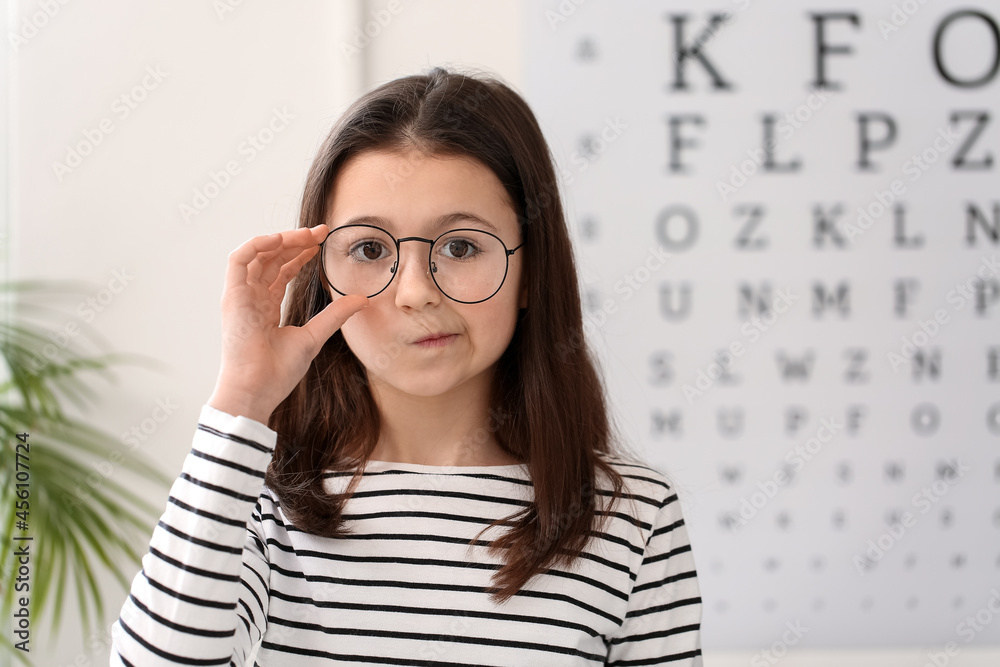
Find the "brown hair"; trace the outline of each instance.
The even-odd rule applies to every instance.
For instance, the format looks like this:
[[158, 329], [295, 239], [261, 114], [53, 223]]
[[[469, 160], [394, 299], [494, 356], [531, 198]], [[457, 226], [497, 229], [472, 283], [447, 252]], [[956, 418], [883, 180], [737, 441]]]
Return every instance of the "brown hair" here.
[[[498, 417], [490, 426], [502, 448], [515, 459], [527, 463], [534, 490], [534, 502], [514, 515], [490, 524], [512, 527], [490, 544], [491, 554], [504, 554], [504, 565], [494, 574], [493, 600], [504, 602], [536, 574], [559, 563], [570, 564], [586, 546], [590, 530], [598, 530], [623, 494], [623, 477], [599, 455], [616, 453], [602, 384], [585, 341], [578, 279], [551, 155], [535, 117], [523, 99], [496, 78], [434, 69], [430, 73], [397, 79], [368, 92], [347, 109], [322, 145], [306, 179], [299, 226], [308, 228], [326, 221], [329, 192], [342, 165], [352, 156], [372, 150], [404, 152], [414, 148], [428, 155], [463, 155], [477, 160], [490, 169], [503, 185], [518, 216], [523, 242], [523, 279], [528, 285], [527, 308], [520, 311], [512, 341], [497, 363], [490, 414]], [[338, 537], [350, 534], [341, 521], [344, 504], [356, 487], [379, 436], [380, 416], [368, 386], [366, 371], [338, 331], [326, 342], [300, 383], [272, 414], [268, 424], [279, 436], [265, 482], [278, 497], [284, 513], [298, 528], [321, 536]], [[302, 325], [329, 303], [317, 256], [306, 265], [293, 283], [284, 324]], [[323, 489], [324, 471], [355, 471], [344, 494], [330, 494]], [[598, 512], [597, 498], [610, 495], [609, 505]], [[611, 485], [610, 494], [596, 479], [602, 472]]]

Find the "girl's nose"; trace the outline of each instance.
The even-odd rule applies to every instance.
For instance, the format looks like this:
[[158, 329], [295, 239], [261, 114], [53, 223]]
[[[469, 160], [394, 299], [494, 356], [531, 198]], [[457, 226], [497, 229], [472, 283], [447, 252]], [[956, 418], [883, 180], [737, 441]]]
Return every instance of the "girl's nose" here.
[[422, 244], [412, 244], [416, 247], [407, 248], [402, 243], [397, 261], [396, 275], [393, 280], [395, 284], [395, 300], [397, 307], [421, 308], [426, 305], [440, 302], [441, 294], [431, 276], [426, 247]]

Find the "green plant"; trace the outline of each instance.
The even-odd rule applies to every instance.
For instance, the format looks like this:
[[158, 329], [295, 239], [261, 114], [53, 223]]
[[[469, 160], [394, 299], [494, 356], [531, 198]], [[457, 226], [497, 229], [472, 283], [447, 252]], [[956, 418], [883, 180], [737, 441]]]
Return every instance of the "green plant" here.
[[[64, 594], [69, 584], [75, 587], [84, 633], [89, 634], [105, 607], [97, 577], [102, 570], [111, 573], [127, 591], [129, 582], [122, 573], [125, 562], [138, 565], [140, 556], [134, 545], [145, 540], [160, 510], [115, 480], [118, 469], [129, 470], [142, 479], [166, 485], [172, 480], [111, 436], [75, 415], [93, 407], [100, 395], [92, 381], [96, 375], [112, 380], [111, 365], [146, 361], [140, 357], [116, 354], [88, 354], [81, 349], [98, 338], [93, 330], [45, 302], [61, 294], [79, 292], [79, 287], [37, 282], [0, 284], [1, 306], [7, 315], [0, 325], [0, 353], [5, 364], [0, 407], [0, 534], [0, 615], [9, 622], [22, 597], [27, 596], [32, 646], [37, 648], [39, 618], [49, 611], [53, 630], [61, 623]], [[26, 544], [30, 552], [30, 589], [18, 591], [15, 586], [19, 562], [15, 550]], [[2, 648], [30, 665], [28, 654], [14, 647], [18, 637], [5, 630], [0, 637]], [[17, 445], [26, 440], [30, 446], [18, 458]], [[51, 327], [54, 320], [63, 328]]]

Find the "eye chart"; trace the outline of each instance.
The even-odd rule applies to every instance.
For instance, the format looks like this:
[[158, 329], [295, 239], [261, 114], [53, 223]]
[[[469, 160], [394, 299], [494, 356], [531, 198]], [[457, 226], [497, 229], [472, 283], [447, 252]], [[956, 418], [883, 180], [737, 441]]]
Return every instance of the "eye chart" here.
[[1000, 3], [736, 1], [526, 2], [526, 93], [556, 156], [584, 287], [588, 340], [595, 346], [624, 437], [675, 480], [692, 538], [705, 606], [703, 644], [710, 649], [743, 649], [768, 645], [782, 637], [801, 647], [928, 646], [1000, 644], [1000, 164]]

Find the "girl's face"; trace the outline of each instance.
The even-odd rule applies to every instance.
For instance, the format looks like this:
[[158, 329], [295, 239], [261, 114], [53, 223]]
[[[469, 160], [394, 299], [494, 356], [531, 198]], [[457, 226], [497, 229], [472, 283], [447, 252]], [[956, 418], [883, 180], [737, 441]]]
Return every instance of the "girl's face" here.
[[[348, 319], [341, 329], [348, 346], [367, 369], [370, 383], [379, 395], [394, 392], [425, 397], [448, 395], [465, 400], [488, 391], [495, 365], [513, 337], [519, 307], [526, 307], [526, 289], [522, 282], [522, 248], [509, 257], [508, 273], [499, 291], [485, 302], [466, 304], [451, 300], [438, 289], [428, 270], [428, 243], [407, 241], [400, 244], [398, 269], [388, 288], [369, 300], [369, 305]], [[370, 151], [351, 157], [342, 167], [331, 190], [326, 223], [331, 230], [354, 221], [383, 227], [397, 239], [413, 236], [434, 239], [449, 229], [470, 228], [487, 230], [499, 236], [510, 250], [522, 243], [516, 215], [508, 202], [507, 193], [493, 172], [478, 161], [465, 157], [432, 157], [416, 151], [405, 153]], [[418, 341], [440, 334], [448, 334], [434, 343]], [[472, 214], [481, 220], [452, 216], [457, 213]], [[341, 295], [331, 291], [333, 299]], [[446, 215], [450, 220], [439, 224]]]

